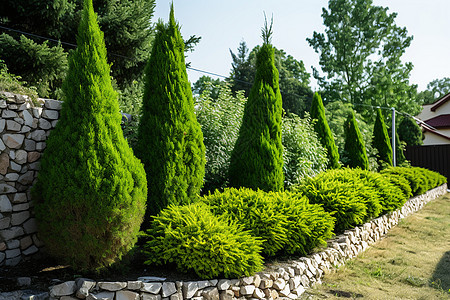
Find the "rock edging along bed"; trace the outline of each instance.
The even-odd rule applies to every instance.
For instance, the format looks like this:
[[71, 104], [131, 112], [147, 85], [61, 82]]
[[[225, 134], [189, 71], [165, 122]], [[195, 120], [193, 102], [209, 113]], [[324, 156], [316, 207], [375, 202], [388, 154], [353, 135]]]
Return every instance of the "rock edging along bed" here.
[[47, 296], [58, 300], [81, 299], [109, 299], [113, 300], [134, 299], [151, 300], [168, 299], [172, 300], [191, 299], [195, 300], [260, 299], [297, 299], [309, 287], [315, 284], [320, 284], [323, 275], [335, 267], [342, 265], [347, 261], [367, 249], [367, 247], [376, 242], [403, 218], [419, 210], [428, 202], [443, 195], [447, 192], [447, 183], [420, 195], [409, 199], [402, 208], [377, 218], [361, 226], [348, 230], [328, 242], [328, 247], [320, 252], [290, 261], [288, 267], [285, 262], [282, 267], [276, 268], [272, 271], [261, 272], [253, 276], [236, 279], [220, 279], [184, 282], [167, 282], [164, 278], [148, 277], [140, 277], [136, 281], [118, 282], [96, 282], [89, 279], [79, 278], [74, 281], [69, 281], [50, 287]]

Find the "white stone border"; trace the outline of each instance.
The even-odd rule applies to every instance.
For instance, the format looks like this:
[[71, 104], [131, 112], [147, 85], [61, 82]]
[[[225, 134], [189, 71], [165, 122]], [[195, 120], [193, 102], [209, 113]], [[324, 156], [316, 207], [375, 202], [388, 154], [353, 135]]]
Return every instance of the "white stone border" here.
[[347, 231], [333, 239], [328, 241], [328, 247], [322, 251], [290, 262], [290, 267], [279, 267], [276, 271], [262, 272], [250, 277], [238, 279], [222, 279], [182, 282], [166, 282], [163, 278], [149, 277], [140, 277], [137, 281], [119, 282], [97, 282], [87, 279], [80, 278], [74, 281], [69, 281], [53, 286], [49, 290], [50, 299], [67, 300], [85, 299], [92, 300], [100, 299], [121, 300], [177, 300], [188, 299], [197, 300], [266, 299], [297, 299], [309, 287], [315, 284], [320, 284], [324, 274], [336, 267], [342, 265], [347, 261], [367, 249], [367, 247], [376, 242], [403, 218], [422, 208], [426, 203], [447, 193], [447, 183], [420, 195], [409, 199], [402, 208], [377, 218], [363, 225]]

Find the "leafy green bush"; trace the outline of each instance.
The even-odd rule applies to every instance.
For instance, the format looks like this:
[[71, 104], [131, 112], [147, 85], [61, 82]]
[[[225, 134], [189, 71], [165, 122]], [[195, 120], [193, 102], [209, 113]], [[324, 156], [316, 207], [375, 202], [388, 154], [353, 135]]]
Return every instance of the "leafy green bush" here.
[[440, 174], [436, 172], [424, 168], [416, 167], [391, 167], [381, 171], [381, 174], [386, 174], [400, 176], [406, 179], [411, 187], [412, 192], [414, 196], [422, 194], [431, 189], [441, 185], [446, 182], [446, 178]]
[[6, 91], [23, 95], [28, 95], [33, 102], [37, 101], [38, 96], [35, 88], [31, 87], [25, 87], [26, 83], [22, 81], [20, 76], [16, 76], [8, 72], [8, 69], [5, 63], [0, 59], [0, 91]]
[[364, 185], [372, 187], [376, 190], [380, 198], [379, 199], [382, 208], [381, 213], [383, 214], [394, 210], [401, 207], [406, 201], [409, 197], [409, 193], [405, 193], [398, 185], [393, 184], [389, 178], [377, 173], [365, 170], [353, 169], [352, 172], [362, 180]]
[[85, 0], [77, 38], [77, 48], [69, 58], [69, 69], [63, 88], [65, 97], [59, 121], [47, 140], [47, 146], [41, 160], [41, 169], [32, 191], [40, 237], [45, 244], [47, 252], [78, 270], [100, 270], [118, 260], [132, 248], [136, 241], [145, 210], [147, 184], [143, 166], [133, 153], [124, 138], [120, 126], [121, 117], [117, 100], [117, 95], [111, 84], [110, 70], [106, 57], [106, 47], [93, 9], [92, 0]]
[[227, 218], [213, 215], [205, 204], [200, 202], [183, 206], [177, 206], [171, 205], [154, 217], [146, 234], [145, 254], [149, 257], [145, 264], [154, 264], [175, 263], [180, 271], [193, 270], [199, 277], [208, 279], [220, 276], [231, 277], [249, 276], [262, 269], [263, 260], [260, 254], [262, 241], [250, 235], [248, 231], [243, 231], [240, 226], [233, 222], [228, 221]]
[[323, 244], [325, 240], [331, 238], [334, 223], [334, 219], [319, 206], [310, 204], [306, 198], [291, 193], [275, 192], [266, 193], [260, 190], [255, 191], [247, 188], [235, 189], [225, 189], [222, 193], [218, 191], [203, 198], [202, 201], [209, 205], [214, 214], [227, 216], [240, 224], [254, 236], [263, 239], [263, 253], [268, 256], [272, 256], [280, 252], [291, 254], [306, 254], [319, 244]]
[[283, 158], [284, 162], [285, 184], [286, 188], [294, 184], [298, 184], [304, 177], [313, 176], [325, 170], [327, 166], [328, 162], [326, 150], [321, 144], [311, 124], [311, 119], [307, 116], [303, 119], [293, 114], [283, 117], [282, 130]]
[[[211, 84], [206, 84], [202, 94], [196, 98], [195, 106], [197, 119], [201, 126], [206, 150], [206, 159], [204, 185], [203, 191], [205, 192], [217, 189], [223, 189], [228, 183], [228, 171], [230, 163], [230, 158], [239, 133], [246, 99], [241, 90], [233, 97], [229, 84], [222, 84], [218, 86], [214, 86]], [[214, 99], [212, 93], [215, 92]]]
[[48, 41], [39, 44], [21, 35], [19, 39], [15, 39], [9, 35], [4, 33], [0, 35], [0, 55], [9, 67], [11, 72], [15, 74], [19, 74], [28, 84], [37, 88], [37, 93], [42, 97], [48, 97], [57, 98], [60, 94], [59, 90], [67, 72], [67, 54], [64, 50], [61, 45], [52, 47], [48, 45]]
[[300, 194], [286, 193], [286, 196], [280, 197], [276, 207], [279, 213], [285, 217], [287, 233], [287, 242], [282, 252], [289, 254], [305, 255], [311, 253], [314, 248], [321, 245], [326, 245], [326, 241], [332, 237], [334, 228], [335, 218], [325, 211], [320, 205], [310, 204], [308, 199]]
[[286, 222], [284, 216], [278, 213], [276, 209], [276, 202], [278, 197], [282, 197], [282, 195], [277, 193], [266, 193], [260, 190], [254, 191], [247, 188], [236, 189], [232, 188], [228, 188], [221, 192], [217, 191], [214, 193], [204, 197], [202, 200], [209, 205], [212, 211], [216, 215], [225, 215], [242, 225], [246, 230], [250, 230], [252, 235], [260, 238], [264, 241], [263, 248], [264, 255], [272, 256], [282, 249], [287, 241], [287, 235]]

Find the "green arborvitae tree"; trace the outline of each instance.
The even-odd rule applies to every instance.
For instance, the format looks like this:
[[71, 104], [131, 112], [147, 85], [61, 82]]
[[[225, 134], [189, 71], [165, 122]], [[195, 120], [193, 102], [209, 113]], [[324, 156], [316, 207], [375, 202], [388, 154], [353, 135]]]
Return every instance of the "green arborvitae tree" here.
[[316, 92], [313, 97], [313, 100], [311, 106], [311, 119], [317, 120], [314, 125], [314, 129], [318, 135], [319, 139], [324, 147], [327, 149], [327, 155], [329, 163], [328, 162], [329, 168], [340, 168], [339, 159], [339, 154], [333, 136], [326, 119], [324, 106], [320, 95]]
[[91, 0], [85, 0], [77, 37], [77, 48], [69, 58], [69, 71], [63, 87], [65, 97], [59, 122], [47, 141], [47, 147], [43, 155], [37, 182], [33, 190], [33, 198], [36, 204], [36, 216], [38, 220], [40, 238], [44, 241], [47, 251], [62, 262], [70, 265], [79, 270], [98, 270], [110, 265], [131, 249], [136, 241], [144, 214], [147, 188], [144, 168], [127, 144], [120, 126], [121, 118], [116, 93], [112, 87], [103, 34], [100, 30]]
[[257, 55], [257, 63], [255, 80], [245, 107], [243, 119], [238, 139], [231, 156], [229, 174], [230, 184], [235, 187], [245, 187], [267, 191], [277, 191], [282, 190], [284, 185], [283, 162], [283, 151], [281, 135], [282, 123], [282, 100], [278, 80], [278, 72], [274, 63], [274, 49], [270, 42], [272, 24], [269, 28], [266, 21], [266, 25], [263, 29], [263, 36], [264, 42]]
[[346, 166], [353, 168], [360, 168], [367, 171], [369, 167], [368, 163], [368, 159], [364, 142], [356, 121], [355, 115], [353, 110], [349, 115], [344, 125], [345, 138], [344, 151], [345, 156], [343, 159]]
[[383, 117], [380, 107], [377, 110], [377, 115], [374, 126], [373, 130], [372, 141], [372, 146], [377, 149], [377, 153], [376, 157], [380, 169], [388, 166], [392, 166], [392, 160], [393, 154], [389, 136], [387, 130]]
[[421, 129], [413, 119], [409, 117], [403, 117], [403, 118], [399, 125], [398, 130], [399, 137], [401, 141], [405, 142], [407, 146], [415, 146], [422, 145], [423, 143], [423, 134]]
[[194, 111], [194, 104], [190, 84], [187, 77], [184, 52], [185, 45], [174, 17], [173, 4], [168, 24], [158, 23], [153, 49], [145, 73], [145, 86], [142, 112], [138, 132], [137, 153], [144, 164], [149, 182], [148, 187], [147, 216], [156, 214], [170, 204], [183, 204], [191, 202], [198, 195], [203, 184], [203, 179], [205, 171], [205, 149], [202, 132]]

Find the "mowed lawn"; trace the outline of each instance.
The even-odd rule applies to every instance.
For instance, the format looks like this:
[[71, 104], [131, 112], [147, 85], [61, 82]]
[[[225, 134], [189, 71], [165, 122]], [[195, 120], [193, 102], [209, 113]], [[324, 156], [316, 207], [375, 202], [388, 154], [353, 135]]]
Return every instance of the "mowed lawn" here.
[[369, 249], [334, 272], [325, 276], [323, 284], [308, 290], [300, 299], [427, 299], [450, 299], [450, 193], [447, 194], [429, 203], [420, 211], [404, 219], [381, 240], [373, 245]]

